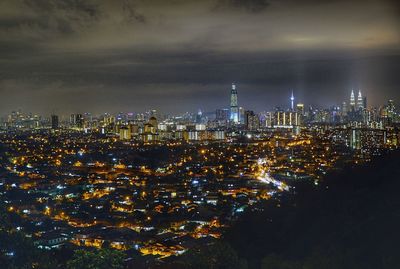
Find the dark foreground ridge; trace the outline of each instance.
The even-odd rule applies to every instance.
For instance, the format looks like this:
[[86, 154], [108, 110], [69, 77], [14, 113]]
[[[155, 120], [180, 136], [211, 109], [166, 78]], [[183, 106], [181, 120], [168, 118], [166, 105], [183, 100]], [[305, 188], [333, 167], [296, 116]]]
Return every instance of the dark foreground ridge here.
[[340, 172], [329, 175], [318, 187], [308, 184], [297, 184], [295, 195], [286, 195], [274, 201], [267, 201], [264, 212], [247, 212], [226, 236], [226, 241], [231, 244], [240, 256], [247, 260], [250, 268], [282, 269], [297, 268], [326, 268], [347, 268], [351, 269], [362, 268], [400, 268], [399, 244], [400, 240], [400, 199], [399, 195], [400, 183], [400, 152], [394, 152], [382, 157], [378, 157], [370, 163], [353, 168], [346, 168]]

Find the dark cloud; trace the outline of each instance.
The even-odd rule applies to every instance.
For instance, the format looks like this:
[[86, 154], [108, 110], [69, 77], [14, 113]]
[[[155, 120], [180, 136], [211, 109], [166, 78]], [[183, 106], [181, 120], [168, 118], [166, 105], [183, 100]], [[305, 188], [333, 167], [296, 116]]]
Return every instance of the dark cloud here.
[[70, 112], [81, 110], [94, 112], [128, 110], [138, 111], [152, 107], [173, 112], [202, 108], [210, 110], [227, 105], [229, 86], [232, 81], [238, 82], [241, 106], [262, 110], [287, 101], [286, 91], [293, 88], [302, 102], [328, 105], [342, 102], [351, 87], [360, 87], [368, 94], [371, 103], [378, 104], [389, 98], [399, 98], [398, 84], [400, 35], [397, 4], [390, 1], [310, 1], [274, 0], [266, 1], [206, 0], [202, 1], [182, 0], [4, 0], [0, 2], [0, 87], [2, 114], [17, 107], [48, 113], [54, 110]]
[[131, 21], [135, 21], [143, 23], [146, 22], [146, 17], [142, 14], [138, 13], [134, 4], [129, 0], [124, 0], [122, 8], [126, 11], [128, 20]]
[[270, 4], [268, 0], [219, 0], [216, 5], [216, 8], [219, 9], [226, 7], [233, 8], [245, 9], [246, 11], [255, 12], [260, 12], [267, 8]]

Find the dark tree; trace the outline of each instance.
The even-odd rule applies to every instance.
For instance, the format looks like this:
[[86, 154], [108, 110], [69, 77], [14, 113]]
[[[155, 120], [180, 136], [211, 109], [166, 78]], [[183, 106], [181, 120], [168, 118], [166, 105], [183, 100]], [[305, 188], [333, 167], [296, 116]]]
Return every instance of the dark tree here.
[[116, 250], [106, 249], [102, 249], [98, 250], [76, 250], [71, 260], [67, 262], [67, 269], [120, 269], [124, 268], [124, 261], [125, 255], [121, 252]]

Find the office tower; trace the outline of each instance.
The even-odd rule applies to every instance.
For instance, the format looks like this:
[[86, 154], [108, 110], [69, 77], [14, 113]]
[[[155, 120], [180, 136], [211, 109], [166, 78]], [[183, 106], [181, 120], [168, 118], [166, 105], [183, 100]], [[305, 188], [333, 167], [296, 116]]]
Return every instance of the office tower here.
[[260, 126], [260, 120], [258, 116], [258, 115], [255, 114], [254, 111], [252, 111], [246, 110], [244, 113], [244, 124], [247, 130], [257, 130]]
[[389, 100], [387, 105], [386, 108], [386, 112], [388, 121], [390, 124], [394, 121], [396, 113], [396, 109], [394, 103], [394, 101], [393, 100]]
[[76, 114], [76, 124], [77, 128], [83, 128], [84, 126], [84, 119], [82, 114]]
[[395, 112], [395, 108], [394, 101], [392, 100], [388, 100], [388, 103], [387, 108], [388, 112], [392, 113]]
[[353, 111], [355, 110], [355, 107], [356, 105], [354, 92], [352, 89], [351, 93], [350, 102], [350, 110]]
[[333, 106], [330, 110], [331, 114], [330, 117], [331, 115], [329, 122], [332, 123], [340, 123], [341, 119], [341, 107], [339, 106]]
[[239, 112], [237, 96], [237, 92], [235, 84], [232, 84], [230, 102], [230, 121], [235, 124], [238, 124], [239, 122]]
[[83, 128], [84, 122], [83, 115], [81, 114], [72, 114], [70, 117], [70, 125], [74, 128], [79, 128], [79, 129]]
[[363, 100], [362, 96], [361, 91], [358, 92], [357, 105], [357, 110], [363, 109], [364, 108], [363, 105]]
[[71, 113], [69, 123], [71, 127], [72, 125], [72, 128], [75, 124], [75, 114], [72, 114]]
[[367, 98], [365, 95], [363, 98], [363, 108], [367, 109]]
[[304, 120], [303, 118], [304, 116], [305, 111], [304, 110], [304, 104], [297, 104], [296, 107], [297, 117], [297, 121], [298, 125], [302, 125]]
[[297, 113], [303, 116], [305, 111], [304, 110], [304, 104], [299, 103], [299, 104], [296, 105], [296, 109]]
[[293, 90], [290, 98], [291, 104], [291, 111], [294, 111], [294, 98], [295, 100], [293, 92]]
[[51, 128], [54, 129], [58, 129], [59, 127], [59, 119], [57, 115], [51, 115]]
[[76, 126], [75, 125], [76, 118], [75, 114], [71, 114], [70, 116], [69, 125], [72, 127]]
[[239, 107], [239, 123], [243, 123], [244, 121], [245, 113], [245, 109], [243, 107]]
[[346, 102], [343, 102], [342, 105], [342, 110], [341, 111], [343, 116], [347, 115], [347, 113], [348, 111]]
[[273, 125], [274, 113], [272, 112], [268, 112], [266, 113], [265, 122], [265, 127], [272, 127]]

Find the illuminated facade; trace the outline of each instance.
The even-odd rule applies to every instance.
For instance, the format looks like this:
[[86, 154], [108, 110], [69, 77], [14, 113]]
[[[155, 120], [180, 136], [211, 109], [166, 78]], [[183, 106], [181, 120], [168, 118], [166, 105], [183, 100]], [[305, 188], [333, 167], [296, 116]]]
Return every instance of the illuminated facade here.
[[237, 96], [237, 92], [235, 84], [232, 84], [231, 94], [230, 101], [230, 121], [235, 124], [237, 124], [240, 122], [239, 117], [239, 112]]
[[290, 98], [291, 104], [291, 111], [294, 111], [294, 98], [295, 100], [293, 92], [293, 90]]
[[364, 104], [362, 96], [361, 91], [358, 92], [357, 105], [357, 110], [363, 109], [364, 108]]
[[354, 90], [351, 91], [350, 102], [350, 106], [351, 110], [355, 110], [356, 103], [355, 100]]

